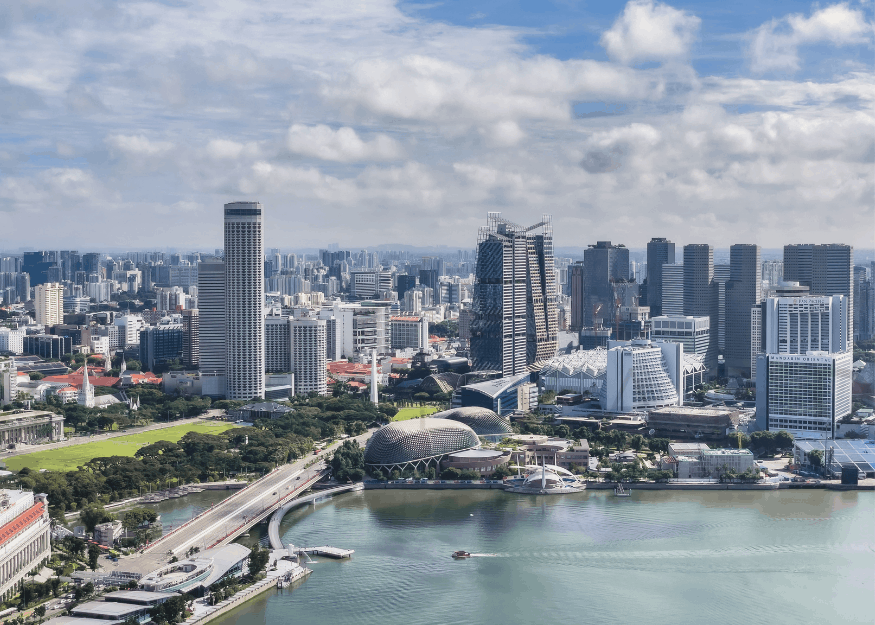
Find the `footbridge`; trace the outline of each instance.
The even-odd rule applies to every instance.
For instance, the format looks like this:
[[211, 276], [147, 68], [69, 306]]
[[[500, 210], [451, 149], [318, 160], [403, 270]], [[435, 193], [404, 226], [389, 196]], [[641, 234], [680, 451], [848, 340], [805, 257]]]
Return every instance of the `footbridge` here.
[[349, 484], [313, 493], [302, 497], [298, 497], [284, 504], [274, 511], [269, 524], [268, 533], [272, 549], [283, 549], [284, 547], [279, 532], [279, 528], [283, 518], [288, 511], [293, 508], [300, 505], [313, 502], [324, 497], [344, 492], [355, 491], [364, 489], [364, 483], [358, 483], [354, 484]]

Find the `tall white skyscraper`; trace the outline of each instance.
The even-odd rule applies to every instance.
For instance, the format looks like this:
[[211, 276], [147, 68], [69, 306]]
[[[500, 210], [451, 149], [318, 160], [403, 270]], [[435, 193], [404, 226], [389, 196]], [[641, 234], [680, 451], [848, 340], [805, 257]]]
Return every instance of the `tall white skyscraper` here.
[[35, 310], [36, 324], [44, 326], [51, 326], [61, 324], [63, 319], [63, 288], [61, 284], [57, 283], [46, 283], [35, 286]]
[[233, 400], [246, 400], [258, 397], [263, 398], [265, 391], [265, 373], [264, 264], [262, 217], [262, 205], [257, 202], [233, 202], [224, 205], [225, 312], [226, 316], [226, 380], [227, 398]]

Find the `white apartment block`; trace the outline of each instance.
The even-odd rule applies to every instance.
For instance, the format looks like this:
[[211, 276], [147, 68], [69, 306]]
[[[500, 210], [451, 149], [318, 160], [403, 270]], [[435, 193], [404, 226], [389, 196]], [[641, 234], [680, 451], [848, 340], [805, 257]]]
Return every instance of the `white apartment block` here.
[[786, 430], [799, 439], [824, 438], [834, 438], [836, 421], [852, 412], [852, 352], [830, 353], [822, 351], [810, 351], [805, 354], [762, 354], [758, 357], [757, 370], [757, 426], [762, 430]]
[[9, 353], [20, 356], [23, 352], [23, 343], [26, 332], [24, 329], [20, 329], [0, 328], [0, 354]]
[[291, 334], [291, 363], [294, 376], [294, 394], [299, 395], [307, 395], [314, 392], [320, 395], [327, 395], [326, 320], [302, 318], [290, 320]]
[[61, 324], [63, 320], [63, 288], [61, 284], [57, 283], [47, 283], [35, 286], [35, 300], [34, 298], [36, 324], [44, 326], [51, 326]]
[[0, 494], [0, 599], [6, 600], [14, 596], [22, 585], [26, 576], [47, 561], [51, 554], [50, 538], [51, 528], [47, 502], [44, 496], [35, 496], [33, 492], [2, 490]]
[[118, 347], [139, 346], [140, 340], [140, 333], [147, 325], [142, 316], [136, 315], [126, 315], [115, 319], [114, 324], [118, 330]]

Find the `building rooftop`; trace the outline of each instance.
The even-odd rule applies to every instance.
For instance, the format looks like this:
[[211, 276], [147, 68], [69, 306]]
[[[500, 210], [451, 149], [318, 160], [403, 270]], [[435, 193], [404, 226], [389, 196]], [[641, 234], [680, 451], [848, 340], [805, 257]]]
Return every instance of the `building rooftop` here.
[[472, 390], [494, 398], [515, 384], [528, 379], [531, 375], [528, 373], [518, 374], [518, 375], [499, 378], [492, 380], [466, 385], [464, 389]]
[[454, 458], [466, 458], [475, 459], [480, 458], [487, 459], [497, 457], [502, 455], [502, 451], [492, 450], [471, 449], [473, 450], [466, 450], [450, 454]]
[[102, 619], [117, 619], [124, 620], [129, 615], [137, 612], [143, 609], [142, 605], [104, 601], [90, 601], [72, 608], [71, 611], [74, 615], [82, 614], [96, 617]]
[[153, 592], [138, 590], [120, 590], [108, 593], [103, 597], [107, 600], [113, 600], [119, 602], [126, 603], [147, 605], [151, 604], [157, 600], [167, 599], [180, 593]]

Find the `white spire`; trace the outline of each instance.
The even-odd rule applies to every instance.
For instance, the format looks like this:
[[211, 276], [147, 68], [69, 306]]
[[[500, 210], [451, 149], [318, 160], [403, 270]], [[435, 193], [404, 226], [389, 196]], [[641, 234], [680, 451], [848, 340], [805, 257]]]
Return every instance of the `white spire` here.
[[87, 360], [83, 368], [83, 383], [79, 395], [77, 403], [90, 408], [94, 406], [94, 390], [90, 383], [87, 365]]
[[123, 356], [120, 367], [120, 375], [122, 375], [126, 370], [126, 362], [124, 356]]
[[371, 401], [374, 405], [378, 405], [378, 393], [377, 370], [377, 349], [372, 350], [371, 385]]

